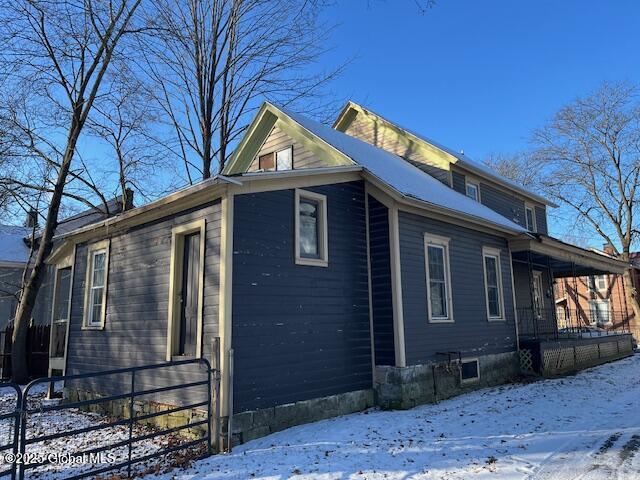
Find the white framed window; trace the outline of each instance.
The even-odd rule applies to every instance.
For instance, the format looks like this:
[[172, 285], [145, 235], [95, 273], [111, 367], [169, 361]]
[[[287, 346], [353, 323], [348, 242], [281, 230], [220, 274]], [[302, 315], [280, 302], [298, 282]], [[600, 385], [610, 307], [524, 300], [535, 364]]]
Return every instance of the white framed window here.
[[476, 201], [479, 201], [480, 197], [479, 196], [479, 186], [478, 184], [473, 182], [467, 181], [466, 184], [466, 196]]
[[109, 257], [109, 241], [106, 240], [89, 245], [87, 254], [85, 290], [85, 296], [83, 322], [83, 327], [87, 329], [104, 329], [106, 309]]
[[324, 267], [328, 266], [328, 237], [327, 214], [327, 196], [308, 191], [295, 189], [295, 263], [301, 265], [320, 266]]
[[277, 151], [275, 155], [276, 159], [276, 171], [289, 170], [293, 169], [293, 147], [292, 145], [284, 149]]
[[525, 208], [525, 214], [526, 226], [527, 230], [533, 232], [537, 231], [535, 211], [535, 207], [526, 205]]
[[595, 276], [589, 276], [589, 291], [595, 292], [606, 293], [608, 286], [608, 275], [597, 275]]
[[500, 256], [500, 250], [488, 247], [483, 247], [483, 263], [484, 273], [485, 293], [487, 313], [487, 317], [489, 321], [505, 320], [504, 309], [504, 300]]
[[451, 287], [451, 280], [449, 256], [449, 238], [425, 234], [425, 258], [428, 314], [428, 321], [434, 323], [453, 322]]
[[610, 309], [609, 300], [589, 300], [590, 316], [590, 323], [593, 325], [603, 325], [611, 323]]

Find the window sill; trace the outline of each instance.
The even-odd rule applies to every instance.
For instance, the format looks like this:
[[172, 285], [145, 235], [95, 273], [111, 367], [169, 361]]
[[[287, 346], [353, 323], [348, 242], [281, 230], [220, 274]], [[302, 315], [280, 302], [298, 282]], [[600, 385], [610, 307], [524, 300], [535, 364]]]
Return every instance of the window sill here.
[[328, 267], [328, 261], [326, 260], [321, 259], [301, 258], [296, 258], [295, 262], [297, 266], [298, 265], [311, 266], [324, 267]]
[[429, 318], [428, 322], [431, 323], [455, 323], [454, 319], [452, 318]]
[[505, 322], [506, 320], [506, 318], [502, 317], [488, 317], [487, 320], [489, 322]]
[[83, 325], [81, 328], [81, 330], [104, 330], [104, 325]]

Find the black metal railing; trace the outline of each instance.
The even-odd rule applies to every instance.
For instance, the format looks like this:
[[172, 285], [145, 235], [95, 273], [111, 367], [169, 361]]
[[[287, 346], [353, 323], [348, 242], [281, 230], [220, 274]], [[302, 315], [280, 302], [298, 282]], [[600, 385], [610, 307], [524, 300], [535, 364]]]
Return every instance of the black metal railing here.
[[[11, 422], [3, 428], [7, 433], [6, 438], [0, 438], [0, 445], [0, 454], [3, 458], [7, 458], [7, 453], [11, 453], [14, 457], [18, 454], [19, 448], [19, 432], [22, 400], [23, 396], [21, 387], [13, 383], [2, 383], [0, 386], [0, 394], [3, 394], [5, 390], [13, 390], [15, 393], [15, 401], [8, 400], [2, 405], [0, 405], [0, 430], [2, 427], [2, 422]], [[0, 463], [0, 477], [7, 476], [11, 476], [12, 480], [16, 478], [17, 466], [15, 462], [10, 462], [4, 464]]]
[[559, 307], [555, 309], [523, 308], [517, 309], [518, 325], [518, 333], [520, 337], [542, 339], [556, 339], [568, 336], [603, 336], [615, 333], [631, 333], [628, 316], [621, 312], [612, 312], [576, 309], [568, 309]]
[[[88, 465], [89, 469], [64, 472], [64, 478], [68, 480], [99, 476], [107, 472], [126, 472], [127, 477], [132, 477], [132, 467], [182, 450], [204, 448], [205, 455], [212, 453], [212, 446], [218, 442], [218, 419], [213, 420], [213, 412], [220, 410], [213, 404], [219, 401], [219, 391], [211, 389], [219, 383], [211, 381], [213, 376], [217, 379], [218, 372], [212, 369], [208, 361], [202, 358], [175, 361], [158, 364], [79, 374], [40, 378], [31, 382], [18, 394], [17, 409], [11, 414], [20, 420], [15, 424], [14, 437], [17, 443], [12, 445], [20, 459], [31, 458], [33, 445], [40, 443], [48, 444], [91, 432], [106, 431], [103, 437], [108, 437], [108, 429], [123, 428], [127, 431], [124, 439], [118, 437], [111, 443], [104, 442], [99, 446], [82, 450], [60, 452], [74, 457], [97, 458], [107, 452], [118, 451], [118, 460], [102, 466], [103, 461], [96, 465]], [[121, 378], [129, 374], [129, 380], [124, 382], [129, 388], [119, 388], [118, 393], [92, 398], [78, 398], [78, 400], [47, 404], [30, 401], [29, 395], [37, 385], [65, 382], [65, 386], [72, 385], [82, 385], [82, 381], [104, 385], [115, 376]], [[29, 424], [30, 416], [36, 416], [40, 421], [49, 414], [54, 416], [62, 411], [73, 409], [98, 410], [98, 405], [119, 401], [126, 405], [123, 418], [57, 432], [39, 428], [37, 420], [33, 426]], [[136, 399], [142, 397], [151, 398], [160, 393], [177, 392], [181, 394], [194, 388], [205, 389], [205, 394], [195, 400], [191, 399], [176, 406], [155, 411], [136, 408]], [[143, 452], [142, 456], [134, 456], [134, 446], [140, 442], [177, 434], [184, 430], [197, 428], [204, 430], [205, 435], [177, 443], [171, 442], [151, 453]], [[134, 425], [148, 424], [155, 418], [193, 410], [207, 412], [201, 420], [192, 419], [180, 425], [145, 429], [142, 435], [135, 431]], [[137, 382], [145, 372], [166, 378], [159, 370], [175, 368], [187, 368], [191, 365], [196, 367], [175, 377], [189, 380], [151, 388], [147, 384], [141, 388]], [[17, 461], [6, 473], [0, 471], [0, 477], [11, 474], [12, 478], [24, 479], [25, 472], [54, 463], [55, 457], [48, 457], [40, 461], [26, 463]], [[1, 388], [13, 384], [0, 384]]]

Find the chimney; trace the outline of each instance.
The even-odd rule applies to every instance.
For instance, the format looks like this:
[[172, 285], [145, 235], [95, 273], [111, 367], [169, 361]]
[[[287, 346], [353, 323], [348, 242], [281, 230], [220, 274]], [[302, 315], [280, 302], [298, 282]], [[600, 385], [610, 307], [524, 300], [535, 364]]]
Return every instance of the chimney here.
[[613, 256], [617, 255], [616, 249], [615, 248], [611, 243], [607, 243], [603, 245], [603, 251], [608, 254]]
[[38, 213], [36, 209], [32, 208], [31, 207], [27, 215], [25, 223], [25, 226], [31, 228], [37, 228], [38, 226]]

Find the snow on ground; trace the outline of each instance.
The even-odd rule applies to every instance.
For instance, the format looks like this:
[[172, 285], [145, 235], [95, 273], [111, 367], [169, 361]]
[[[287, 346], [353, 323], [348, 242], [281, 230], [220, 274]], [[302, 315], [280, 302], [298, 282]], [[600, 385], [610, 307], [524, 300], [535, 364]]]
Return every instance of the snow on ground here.
[[[27, 445], [26, 454], [48, 454], [52, 453], [76, 455], [81, 452], [127, 440], [129, 432], [128, 425], [119, 425], [99, 430]], [[106, 416], [74, 409], [60, 411], [38, 412], [30, 414], [27, 418], [27, 438], [41, 437], [60, 432], [67, 432], [92, 426], [100, 423], [104, 424], [116, 421]], [[110, 463], [120, 463], [128, 459], [128, 447], [122, 446], [109, 451], [113, 458], [104, 457], [102, 463], [88, 463], [72, 465], [62, 462], [34, 468], [26, 471], [26, 478], [45, 480], [65, 479], [72, 475], [106, 466]], [[139, 458], [157, 451], [168, 445], [175, 445], [183, 440], [171, 435], [165, 435], [136, 442], [132, 450], [132, 458]], [[137, 464], [133, 468], [133, 472], [158, 471], [166, 471], [171, 464], [184, 464], [182, 457], [178, 452], [170, 455], [163, 455], [160, 460], [151, 460]], [[44, 399], [48, 384], [37, 384], [29, 395], [29, 408], [37, 408], [41, 405], [49, 405], [58, 401]], [[0, 413], [10, 413], [15, 407], [15, 391], [3, 388], [0, 392]], [[0, 445], [9, 444], [13, 437], [13, 420], [7, 419], [0, 422]], [[136, 424], [133, 433], [134, 437], [152, 433], [151, 428]], [[0, 456], [0, 471], [7, 467]], [[110, 473], [105, 473], [102, 478], [113, 478]], [[62, 387], [57, 385], [56, 391]]]
[[621, 480], [640, 479], [640, 354], [630, 358], [588, 370], [571, 377], [487, 389], [406, 411], [369, 411], [292, 428], [235, 448], [231, 454], [220, 455], [196, 462], [190, 470], [176, 470], [155, 479], [225, 479], [368, 480], [487, 479], [586, 480], [615, 478]]

